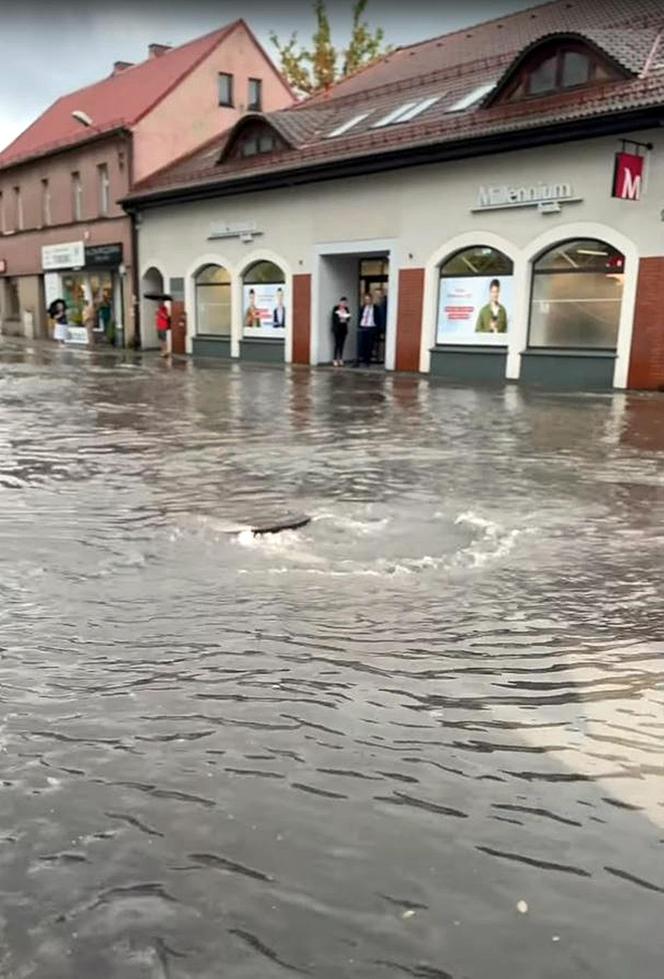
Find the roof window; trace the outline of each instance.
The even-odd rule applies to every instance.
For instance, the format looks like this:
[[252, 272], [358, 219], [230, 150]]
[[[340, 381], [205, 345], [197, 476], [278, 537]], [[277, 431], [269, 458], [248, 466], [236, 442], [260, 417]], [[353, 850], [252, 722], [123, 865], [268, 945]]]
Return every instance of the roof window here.
[[370, 115], [370, 110], [359, 114], [353, 117], [342, 124], [329, 133], [328, 133], [326, 138], [331, 138], [342, 135], [354, 127]]
[[425, 111], [439, 101], [442, 96], [440, 94], [416, 101], [410, 102], [400, 106], [383, 117], [374, 124], [372, 128], [377, 128], [410, 121]]
[[446, 112], [451, 112], [462, 111], [471, 107], [485, 97], [488, 93], [492, 91], [495, 86], [495, 80], [477, 87], [446, 108]]
[[510, 102], [549, 95], [592, 84], [626, 77], [618, 68], [592, 47], [575, 38], [562, 38], [541, 44], [525, 56], [500, 86], [495, 101]]

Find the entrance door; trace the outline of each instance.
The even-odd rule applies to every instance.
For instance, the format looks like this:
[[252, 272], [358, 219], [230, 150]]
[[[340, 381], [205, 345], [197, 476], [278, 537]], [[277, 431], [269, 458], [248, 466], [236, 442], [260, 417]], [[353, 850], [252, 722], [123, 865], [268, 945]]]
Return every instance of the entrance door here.
[[[383, 313], [383, 320], [386, 324], [387, 314], [388, 288], [389, 278], [389, 258], [385, 256], [361, 258], [359, 262], [359, 282], [358, 286], [359, 292], [358, 300], [360, 309], [363, 304], [364, 297], [368, 291], [373, 297], [375, 302], [384, 306]], [[378, 337], [374, 352], [374, 362], [381, 364], [385, 363], [385, 329], [383, 328]]]

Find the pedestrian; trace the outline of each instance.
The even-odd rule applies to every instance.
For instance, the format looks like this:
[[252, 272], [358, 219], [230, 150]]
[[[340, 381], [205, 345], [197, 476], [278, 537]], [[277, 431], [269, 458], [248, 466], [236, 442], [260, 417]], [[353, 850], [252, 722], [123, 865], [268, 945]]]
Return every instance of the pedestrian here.
[[344, 347], [348, 332], [348, 327], [351, 315], [348, 305], [347, 297], [342, 296], [332, 312], [332, 330], [334, 341], [333, 366], [343, 366], [343, 355]]
[[360, 311], [358, 326], [358, 338], [356, 367], [360, 362], [363, 366], [370, 367], [375, 343], [377, 322], [376, 318], [376, 309], [371, 294], [367, 292], [364, 297], [363, 305]]
[[60, 344], [64, 344], [68, 337], [68, 325], [66, 305], [63, 300], [59, 299], [51, 303], [48, 310], [50, 316], [54, 323], [53, 339]]
[[168, 307], [165, 300], [161, 299], [156, 312], [156, 325], [160, 346], [160, 353], [161, 357], [169, 357], [168, 332], [171, 326], [171, 319]]

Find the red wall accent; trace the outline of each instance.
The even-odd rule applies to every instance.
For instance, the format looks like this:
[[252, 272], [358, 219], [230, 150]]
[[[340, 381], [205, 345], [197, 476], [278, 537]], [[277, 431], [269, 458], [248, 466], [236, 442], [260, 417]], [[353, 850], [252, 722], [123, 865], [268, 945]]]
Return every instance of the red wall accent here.
[[628, 387], [635, 389], [657, 389], [664, 388], [664, 308], [661, 303], [664, 292], [664, 257], [650, 257], [640, 259], [628, 381]]
[[415, 372], [419, 371], [420, 346], [424, 287], [424, 268], [399, 269], [399, 289], [397, 319], [396, 358], [396, 370]]
[[311, 274], [295, 274], [293, 278], [292, 286], [293, 296], [293, 342], [292, 357], [293, 363], [304, 364], [309, 364], [310, 358], [311, 310]]

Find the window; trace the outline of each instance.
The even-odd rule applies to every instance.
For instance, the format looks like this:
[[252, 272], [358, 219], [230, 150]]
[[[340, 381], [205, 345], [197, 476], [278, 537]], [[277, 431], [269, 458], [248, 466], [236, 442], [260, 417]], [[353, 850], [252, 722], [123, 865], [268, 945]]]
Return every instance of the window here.
[[80, 221], [82, 218], [82, 187], [80, 173], [78, 172], [72, 172], [71, 176], [72, 188], [72, 217], [74, 221]]
[[196, 304], [196, 325], [198, 334], [225, 337], [230, 337], [231, 331], [231, 280], [229, 272], [218, 265], [208, 265], [199, 271], [195, 280]]
[[20, 319], [20, 302], [18, 278], [7, 278], [4, 280], [5, 288], [5, 293], [4, 314], [7, 319]]
[[354, 116], [327, 134], [327, 138], [331, 138], [342, 135], [354, 127], [369, 116], [371, 112], [367, 111]]
[[531, 302], [529, 347], [539, 348], [616, 349], [624, 283], [624, 256], [610, 245], [597, 240], [575, 240], [559, 244], [545, 253], [534, 263]]
[[413, 101], [402, 105], [392, 110], [372, 125], [372, 128], [380, 128], [391, 124], [397, 121], [400, 116], [414, 108], [417, 104], [417, 102]]
[[220, 106], [233, 107], [233, 75], [226, 73], [218, 73], [218, 102]]
[[513, 262], [508, 256], [491, 247], [479, 245], [454, 253], [441, 265], [436, 340], [438, 345], [453, 344], [488, 346], [505, 346], [512, 321], [514, 304], [513, 295]]
[[51, 213], [51, 203], [50, 188], [48, 179], [43, 178], [41, 182], [42, 196], [41, 202], [42, 206], [42, 226], [50, 226], [52, 222]]
[[21, 192], [21, 188], [17, 186], [14, 189], [14, 195], [15, 215], [14, 230], [22, 231], [24, 226], [23, 207]]
[[495, 87], [495, 82], [492, 81], [476, 88], [447, 107], [446, 111], [451, 112], [462, 111], [471, 107], [483, 98]]
[[514, 75], [501, 90], [501, 100], [512, 101], [564, 91], [588, 84], [617, 79], [623, 77], [617, 68], [603, 58], [594, 50], [580, 42], [566, 40], [542, 45], [527, 58]]
[[248, 110], [253, 111], [261, 111], [262, 107], [262, 81], [259, 79], [250, 78], [248, 81]]
[[110, 182], [107, 164], [101, 164], [97, 166], [98, 176], [99, 198], [99, 215], [108, 215], [110, 204]]
[[442, 95], [435, 95], [422, 100], [407, 103], [390, 112], [373, 124], [373, 128], [378, 128], [397, 123], [407, 122], [413, 119], [439, 101]]

